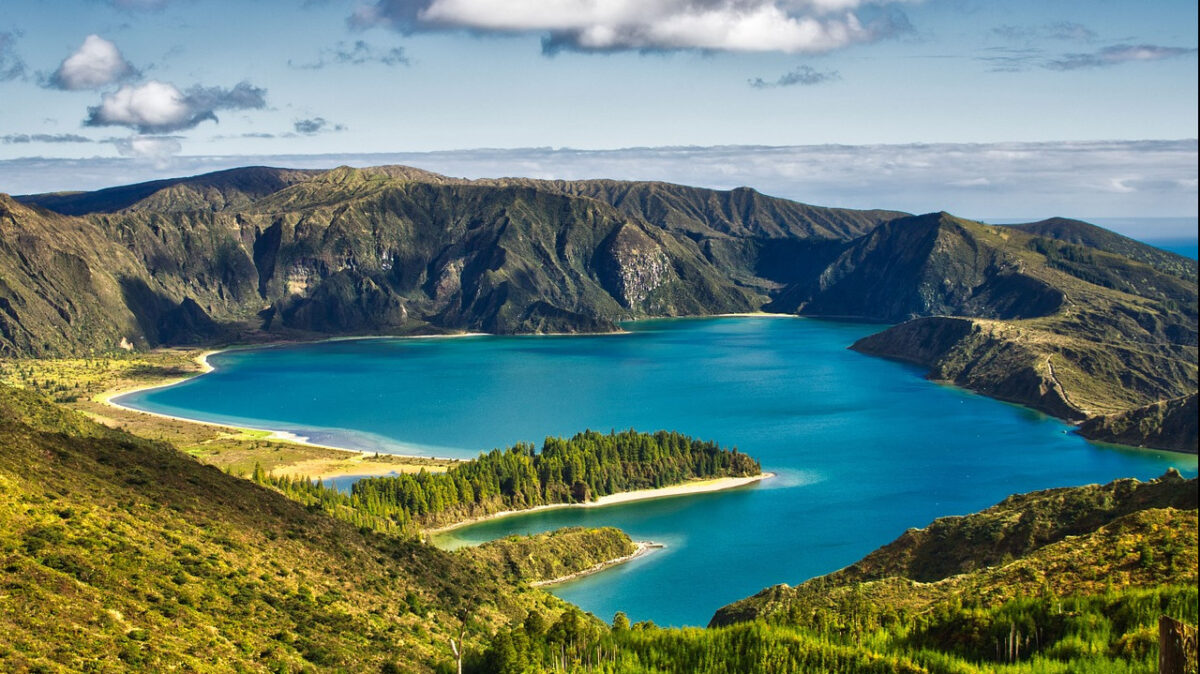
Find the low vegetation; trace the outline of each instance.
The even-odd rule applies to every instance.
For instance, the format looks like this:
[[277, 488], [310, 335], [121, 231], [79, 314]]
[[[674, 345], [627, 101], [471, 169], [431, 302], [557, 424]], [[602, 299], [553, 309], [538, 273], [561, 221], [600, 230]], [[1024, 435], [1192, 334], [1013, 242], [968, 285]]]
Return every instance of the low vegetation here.
[[[864, 627], [861, 622], [835, 623], [825, 627], [801, 627], [759, 621], [716, 628], [663, 629], [647, 623], [631, 624], [619, 613], [609, 627], [570, 610], [550, 625], [534, 620], [499, 631], [484, 651], [470, 658], [464, 671], [485, 674], [568, 671], [615, 673], [682, 673], [723, 674], [727, 672], [931, 674], [1083, 674], [1142, 673], [1156, 670], [1158, 616], [1172, 615], [1194, 623], [1197, 618], [1197, 593], [1195, 587], [1175, 585], [1149, 589], [1130, 588], [1097, 594], [1022, 598], [991, 606], [947, 604], [925, 614], [906, 615], [883, 628]], [[876, 614], [865, 604], [859, 618], [867, 619]]]
[[[445, 552], [411, 539], [389, 536], [355, 526], [287, 498], [275, 491], [202, 464], [168, 446], [99, 425], [31, 393], [0, 386], [0, 635], [0, 671], [322, 671], [427, 671], [452, 668], [451, 638], [477, 644], [500, 625], [535, 614], [553, 621], [566, 605], [549, 595], [515, 582], [509, 572], [463, 554]], [[540, 552], [546, 565], [572, 566], [575, 553], [562, 544]], [[594, 551], [586, 531], [566, 540]], [[555, 549], [569, 559], [554, 562]]]
[[634, 554], [638, 548], [628, 535], [616, 528], [587, 529], [573, 527], [529, 536], [511, 536], [463, 549], [462, 553], [493, 569], [498, 569], [514, 582], [543, 583], [568, 577]]

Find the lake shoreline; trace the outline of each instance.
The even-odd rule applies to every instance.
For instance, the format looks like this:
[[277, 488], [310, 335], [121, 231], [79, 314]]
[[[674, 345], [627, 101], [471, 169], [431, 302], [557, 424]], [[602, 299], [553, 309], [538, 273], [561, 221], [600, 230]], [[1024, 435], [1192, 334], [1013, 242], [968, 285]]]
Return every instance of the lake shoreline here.
[[581, 503], [563, 503], [542, 505], [526, 509], [502, 511], [472, 518], [441, 527], [423, 530], [425, 534], [436, 535], [484, 522], [537, 512], [568, 508], [597, 508], [641, 501], [684, 496], [728, 490], [751, 485], [774, 478], [776, 474], [769, 472], [764, 472], [753, 476], [716, 478], [696, 480], [664, 487], [621, 492], [601, 497], [595, 500]]
[[429, 468], [424, 462], [458, 462], [463, 459], [425, 455], [365, 450], [343, 446], [313, 442], [306, 436], [287, 430], [241, 426], [146, 410], [122, 404], [116, 399], [129, 395], [174, 386], [212, 372], [216, 369], [208, 360], [212, 356], [233, 351], [331, 342], [391, 339], [440, 339], [485, 336], [485, 333], [453, 333], [447, 334], [390, 336], [374, 335], [330, 338], [310, 341], [290, 340], [260, 344], [233, 345], [222, 348], [205, 350], [192, 360], [200, 367], [196, 372], [162, 381], [110, 389], [93, 397], [94, 401], [108, 407], [169, 422], [179, 422], [235, 434], [263, 434], [255, 439], [265, 442], [274, 442], [338, 453], [337, 458], [310, 458], [274, 467], [270, 472], [278, 475], [308, 478], [312, 480], [348, 477], [379, 477], [404, 472], [406, 467]]
[[586, 569], [548, 580], [531, 582], [530, 587], [545, 587], [564, 583], [597, 573], [647, 555], [655, 551], [665, 548], [665, 544], [648, 541], [636, 541], [634, 553], [600, 562]]

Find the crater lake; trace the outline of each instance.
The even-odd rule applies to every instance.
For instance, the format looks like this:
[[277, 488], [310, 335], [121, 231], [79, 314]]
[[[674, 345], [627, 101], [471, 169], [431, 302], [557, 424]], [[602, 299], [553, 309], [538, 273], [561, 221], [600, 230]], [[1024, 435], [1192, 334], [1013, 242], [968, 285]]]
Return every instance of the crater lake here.
[[922, 368], [854, 353], [846, 347], [882, 326], [786, 317], [722, 317], [642, 321], [625, 325], [627, 333], [613, 335], [363, 339], [226, 351], [209, 357], [215, 371], [176, 385], [121, 396], [118, 404], [147, 411], [245, 427], [287, 431], [320, 443], [379, 452], [469, 458], [484, 450], [592, 429], [675, 430], [749, 453], [777, 477], [742, 489], [593, 508], [554, 509], [488, 521], [438, 535], [437, 544], [450, 547], [566, 526], [618, 526], [636, 539], [665, 543], [664, 548], [609, 570], [549, 589], [607, 621], [617, 611], [662, 625], [704, 625], [718, 607], [778, 583], [795, 584], [851, 563], [910, 528], [924, 526], [934, 518], [978, 511], [1013, 493], [1132, 477], [1151, 480], [1173, 466], [1189, 477], [1196, 475], [1196, 456], [1096, 445], [1070, 433], [1071, 426], [1040, 413], [925, 380]]

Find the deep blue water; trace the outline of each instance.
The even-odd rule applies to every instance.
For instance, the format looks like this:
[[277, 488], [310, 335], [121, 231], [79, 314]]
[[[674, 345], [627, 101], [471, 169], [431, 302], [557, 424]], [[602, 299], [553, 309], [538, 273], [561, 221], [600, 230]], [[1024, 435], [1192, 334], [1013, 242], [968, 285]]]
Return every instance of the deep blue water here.
[[1200, 242], [1194, 238], [1191, 239], [1181, 238], [1179, 239], [1152, 239], [1145, 241], [1157, 247], [1191, 259], [1198, 259], [1198, 251], [1200, 251]]
[[880, 326], [789, 318], [719, 318], [638, 322], [624, 335], [564, 337], [469, 337], [454, 339], [358, 340], [229, 352], [212, 357], [216, 372], [175, 386], [125, 397], [120, 402], [150, 410], [246, 426], [285, 429], [335, 444], [447, 456], [472, 456], [479, 450], [590, 429], [671, 429], [741, 448], [779, 476], [761, 485], [730, 491], [593, 509], [562, 509], [496, 520], [455, 531], [445, 543], [477, 542], [516, 532], [537, 532], [570, 525], [615, 525], [639, 539], [664, 542], [667, 548], [615, 569], [554, 588], [555, 593], [608, 620], [616, 610], [666, 625], [702, 625], [719, 606], [780, 582], [793, 584], [847, 565], [908, 529], [940, 516], [973, 512], [1016, 492], [1113, 480], [1120, 477], [1155, 478], [1172, 465], [1191, 477], [1197, 473], [1195, 457], [1097, 446], [1068, 433], [1070, 427], [1045, 415], [924, 380], [920, 369], [851, 352], [846, 347]]

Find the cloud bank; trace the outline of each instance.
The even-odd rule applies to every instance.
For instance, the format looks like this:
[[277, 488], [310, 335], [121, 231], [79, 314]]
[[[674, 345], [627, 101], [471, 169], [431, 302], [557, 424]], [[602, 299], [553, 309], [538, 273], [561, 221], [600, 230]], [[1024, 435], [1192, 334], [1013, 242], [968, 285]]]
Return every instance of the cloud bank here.
[[762, 78], [755, 78], [748, 80], [749, 86], [760, 89], [801, 85], [810, 86], [840, 80], [841, 76], [838, 71], [818, 71], [809, 66], [805, 65], [786, 73], [773, 81], [767, 81]]
[[19, 36], [19, 32], [0, 32], [0, 82], [22, 79], [26, 76], [27, 70], [26, 64], [17, 54], [15, 48], [16, 41]]
[[231, 88], [194, 86], [183, 93], [172, 84], [151, 80], [139, 85], [126, 85], [114, 92], [104, 94], [99, 105], [88, 108], [88, 116], [84, 121], [84, 126], [121, 126], [136, 130], [140, 134], [159, 134], [193, 128], [207, 120], [217, 121], [216, 110], [263, 109], [266, 105], [266, 90], [244, 81]]
[[1152, 62], [1196, 54], [1198, 49], [1145, 44], [1139, 45], [1116, 44], [1101, 48], [1093, 52], [1060, 54], [1055, 56], [1048, 55], [1043, 49], [1031, 46], [1019, 47], [993, 47], [984, 50], [984, 54], [975, 59], [990, 64], [992, 72], [1022, 72], [1035, 67], [1058, 71], [1070, 71], [1112, 67], [1135, 62]]
[[65, 133], [63, 134], [54, 134], [36, 133], [34, 134], [8, 134], [0, 137], [0, 143], [9, 144], [50, 143], [54, 144], [63, 143], [90, 143], [95, 142], [93, 139], [76, 134]]
[[590, 52], [684, 50], [755, 52], [825, 52], [856, 44], [876, 41], [911, 29], [906, 18], [895, 7], [901, 0], [388, 0], [359, 6], [348, 19], [350, 26], [361, 29], [382, 26], [408, 33], [437, 30], [464, 30], [479, 34], [543, 34], [543, 50], [550, 54], [565, 49]]
[[1191, 48], [1170, 47], [1146, 44], [1138, 45], [1120, 44], [1106, 47], [1091, 53], [1071, 53], [1045, 63], [1045, 67], [1055, 70], [1070, 70], [1109, 67], [1131, 62], [1155, 61], [1197, 53], [1197, 49]]
[[317, 70], [333, 65], [361, 65], [371, 63], [376, 63], [388, 66], [409, 65], [410, 63], [403, 48], [399, 47], [384, 50], [376, 48], [363, 40], [357, 40], [351, 46], [341, 41], [332, 49], [323, 49], [317, 61], [296, 64], [289, 60], [288, 65], [296, 69]]
[[[32, 158], [0, 161], [0, 192], [22, 193], [102, 187], [250, 165], [268, 165], [299, 168], [331, 168], [339, 165], [366, 166], [394, 163], [415, 166], [453, 176], [473, 178], [511, 176], [557, 179], [609, 178], [635, 180], [659, 180], [724, 189], [747, 185], [768, 194], [820, 205], [859, 208], [887, 208], [919, 213], [944, 210], [967, 217], [1036, 219], [1057, 215], [1083, 218], [1193, 216], [1197, 211], [1197, 140], [1170, 141], [1119, 141], [959, 144], [672, 147], [590, 151], [542, 148], [417, 153], [176, 157], [157, 164], [120, 159], [52, 159]], [[1134, 226], [1123, 231], [1137, 235], [1195, 237], [1194, 220], [1185, 231], [1165, 232]]]
[[1097, 33], [1083, 24], [1063, 21], [1036, 26], [1004, 25], [993, 28], [991, 33], [1003, 39], [1015, 41], [1031, 41], [1041, 39], [1088, 42], [1098, 38]]
[[311, 135], [319, 133], [323, 131], [343, 131], [346, 127], [341, 124], [332, 124], [322, 117], [314, 117], [295, 121], [293, 125], [296, 133], [306, 135]]
[[47, 85], [51, 87], [66, 90], [98, 89], [123, 80], [138, 76], [138, 72], [131, 64], [127, 62], [115, 44], [95, 34], [87, 35], [81, 46], [64, 60], [48, 80]]

